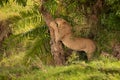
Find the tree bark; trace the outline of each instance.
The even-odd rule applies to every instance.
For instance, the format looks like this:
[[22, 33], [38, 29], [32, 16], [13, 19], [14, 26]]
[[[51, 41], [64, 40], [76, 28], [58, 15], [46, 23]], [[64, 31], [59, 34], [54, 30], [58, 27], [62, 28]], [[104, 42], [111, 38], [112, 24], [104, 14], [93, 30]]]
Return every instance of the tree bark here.
[[[4, 55], [3, 54], [3, 52], [6, 50], [2, 47], [4, 46], [2, 45], [5, 39], [9, 37], [12, 33], [10, 27], [9, 26], [10, 22], [7, 18], [6, 20], [1, 20], [0, 23], [0, 54]], [[6, 53], [6, 55], [7, 57], [11, 55], [11, 53]]]
[[62, 43], [60, 42], [56, 42], [55, 40], [55, 36], [54, 31], [50, 26], [50, 22], [54, 20], [49, 12], [47, 12], [43, 6], [44, 5], [41, 6], [39, 11], [41, 12], [39, 13], [42, 13], [43, 18], [49, 28], [51, 40], [50, 42], [51, 48], [51, 52], [53, 56], [55, 61], [55, 65], [63, 65], [65, 62], [64, 52], [62, 47]]
[[90, 29], [91, 33], [91, 37], [92, 35], [93, 37], [96, 36], [99, 29], [99, 25], [98, 27], [99, 23], [99, 17], [101, 13], [103, 4], [103, 0], [96, 0], [95, 4], [93, 4], [93, 6], [91, 8], [91, 13], [88, 14], [88, 23], [91, 27]]

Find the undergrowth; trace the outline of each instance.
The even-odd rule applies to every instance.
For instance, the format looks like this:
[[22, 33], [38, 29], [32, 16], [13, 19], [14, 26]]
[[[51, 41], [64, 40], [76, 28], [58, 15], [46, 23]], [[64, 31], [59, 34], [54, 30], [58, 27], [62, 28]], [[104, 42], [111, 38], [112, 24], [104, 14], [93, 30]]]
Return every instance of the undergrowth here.
[[[68, 62], [70, 63], [63, 66], [48, 66], [43, 64], [40, 60], [41, 59], [37, 59], [33, 61], [30, 62], [32, 63], [28, 65], [24, 65], [21, 60], [22, 60], [24, 54], [19, 54], [19, 56], [15, 55], [11, 56], [8, 60], [8, 58], [5, 59], [4, 57], [3, 59], [0, 63], [0, 80], [119, 80], [120, 78], [120, 61], [117, 60], [112, 57], [100, 57], [89, 62], [86, 62], [82, 60], [77, 61], [79, 60], [74, 60], [74, 62], [72, 60]], [[14, 59], [14, 63], [13, 61]], [[16, 58], [17, 57], [19, 58]], [[76, 64], [75, 62], [76, 61]]]

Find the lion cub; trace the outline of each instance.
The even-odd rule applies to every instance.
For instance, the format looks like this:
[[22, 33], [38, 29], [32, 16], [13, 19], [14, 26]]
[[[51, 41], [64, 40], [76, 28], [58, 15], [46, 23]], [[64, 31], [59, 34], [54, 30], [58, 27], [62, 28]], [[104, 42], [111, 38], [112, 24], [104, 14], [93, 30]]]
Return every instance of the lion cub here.
[[90, 60], [93, 55], [94, 51], [96, 50], [96, 46], [94, 42], [94, 41], [91, 40], [86, 38], [77, 38], [72, 36], [72, 28], [70, 24], [68, 22], [61, 18], [57, 18], [57, 20], [56, 18], [54, 22], [53, 20], [50, 24], [50, 26], [54, 29], [55, 35], [55, 39], [56, 37], [55, 41], [57, 42], [58, 41], [62, 41], [63, 44], [69, 48], [76, 51], [85, 51], [87, 55], [88, 60]]

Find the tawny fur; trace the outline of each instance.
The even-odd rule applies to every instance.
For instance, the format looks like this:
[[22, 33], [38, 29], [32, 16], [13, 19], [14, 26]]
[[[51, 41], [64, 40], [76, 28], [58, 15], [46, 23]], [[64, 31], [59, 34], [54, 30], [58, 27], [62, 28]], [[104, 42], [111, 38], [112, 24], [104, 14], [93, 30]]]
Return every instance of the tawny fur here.
[[63, 44], [69, 48], [73, 50], [80, 51], [84, 51], [88, 54], [87, 55], [89, 61], [91, 59], [96, 48], [94, 41], [91, 40], [86, 38], [77, 38], [72, 36], [72, 28], [70, 24], [68, 22], [61, 18], [57, 18], [57, 20], [56, 18], [54, 22], [53, 20], [50, 24], [50, 26], [54, 29], [55, 33], [55, 35], [56, 41], [55, 39], [56, 43], [58, 41], [62, 41]]

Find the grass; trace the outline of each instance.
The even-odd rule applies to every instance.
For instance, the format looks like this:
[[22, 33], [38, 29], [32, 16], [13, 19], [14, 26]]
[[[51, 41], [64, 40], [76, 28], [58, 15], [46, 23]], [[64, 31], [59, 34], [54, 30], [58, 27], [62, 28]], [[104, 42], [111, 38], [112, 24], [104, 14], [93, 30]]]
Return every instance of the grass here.
[[[120, 78], [120, 61], [117, 60], [113, 58], [100, 57], [100, 58], [89, 62], [79, 61], [79, 63], [71, 64], [63, 66], [51, 66], [43, 65], [38, 61], [34, 63], [37, 63], [38, 65], [36, 65], [30, 64], [29, 66], [25, 66], [25, 65], [19, 62], [20, 61], [21, 61], [20, 57], [22, 58], [19, 54], [19, 58], [16, 58], [16, 55], [14, 55], [9, 59], [5, 61], [3, 58], [4, 62], [5, 63], [9, 65], [0, 65], [0, 80], [119, 80]], [[11, 60], [12, 62], [13, 60], [17, 61], [14, 63], [14, 62], [10, 64]], [[41, 67], [39, 65], [40, 63]], [[3, 62], [2, 60], [1, 63]], [[10, 65], [13, 64], [15, 65]], [[22, 53], [21, 55], [23, 55]]]
[[[99, 62], [95, 63], [96, 62], [91, 62], [89, 63], [85, 63], [84, 66], [81, 64], [76, 64], [67, 66], [55, 67], [47, 67], [46, 66], [45, 71], [40, 70], [36, 70], [32, 72], [30, 73], [32, 74], [27, 74], [22, 76], [19, 78], [17, 79], [22, 80], [119, 80], [120, 78], [120, 66], [119, 68], [114, 66], [114, 67], [109, 68], [111, 67], [108, 64], [104, 65], [106, 67], [102, 67], [104, 66], [97, 67]], [[116, 66], [116, 62], [114, 63], [113, 61], [112, 65], [114, 65], [115, 64]], [[120, 65], [120, 62], [118, 62], [118, 65]], [[91, 65], [94, 63], [95, 66]], [[101, 65], [101, 62], [100, 63]]]

